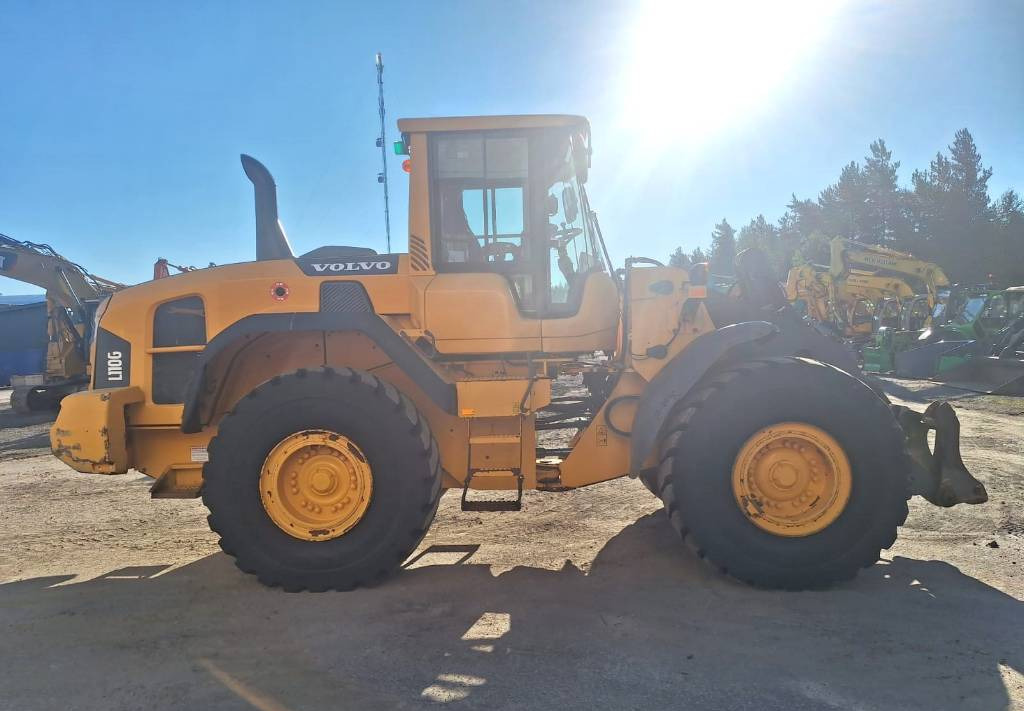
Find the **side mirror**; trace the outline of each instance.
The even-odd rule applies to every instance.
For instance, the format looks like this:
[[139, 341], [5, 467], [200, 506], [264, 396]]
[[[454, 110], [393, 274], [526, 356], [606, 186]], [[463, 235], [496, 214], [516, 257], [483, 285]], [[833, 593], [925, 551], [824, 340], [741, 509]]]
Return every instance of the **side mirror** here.
[[572, 144], [573, 148], [573, 159], [575, 171], [578, 179], [580, 183], [585, 183], [588, 176], [590, 164], [590, 150], [584, 137], [581, 133], [573, 136]]
[[579, 215], [579, 205], [575, 190], [570, 184], [563, 188], [561, 195], [563, 212], [565, 218], [566, 224], [571, 224], [575, 223]]
[[548, 194], [545, 199], [545, 212], [547, 217], [551, 217], [557, 215], [559, 207], [557, 199], [554, 195]]

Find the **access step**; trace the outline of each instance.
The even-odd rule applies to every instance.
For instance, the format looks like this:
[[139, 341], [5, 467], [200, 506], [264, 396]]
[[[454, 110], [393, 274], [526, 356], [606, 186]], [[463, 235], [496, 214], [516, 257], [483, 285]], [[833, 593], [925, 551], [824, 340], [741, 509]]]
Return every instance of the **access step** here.
[[[465, 480], [461, 498], [461, 511], [486, 512], [520, 511], [522, 507], [523, 489], [523, 477], [520, 473], [504, 470], [486, 471], [471, 471]], [[467, 495], [472, 481], [476, 478], [481, 480], [488, 479], [506, 479], [514, 476], [516, 483], [517, 496], [515, 500], [468, 500]], [[483, 489], [500, 490], [509, 490], [504, 488], [484, 485]]]

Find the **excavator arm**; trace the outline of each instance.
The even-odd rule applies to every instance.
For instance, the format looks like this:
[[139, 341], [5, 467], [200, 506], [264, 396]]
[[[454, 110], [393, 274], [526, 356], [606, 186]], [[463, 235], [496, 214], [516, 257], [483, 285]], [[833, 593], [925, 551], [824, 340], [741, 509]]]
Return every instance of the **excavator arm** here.
[[918, 259], [909, 254], [875, 245], [864, 244], [841, 238], [834, 238], [831, 243], [830, 273], [834, 281], [844, 280], [848, 282], [856, 281], [868, 276], [877, 278], [890, 277], [896, 282], [903, 282], [899, 289], [907, 288], [911, 297], [917, 293], [926, 293], [929, 298], [929, 307], [933, 307], [937, 302], [939, 290], [950, 286], [949, 278], [937, 264]]
[[65, 395], [87, 383], [89, 352], [91, 308], [105, 295], [122, 288], [121, 284], [98, 277], [62, 256], [48, 245], [21, 241], [0, 234], [0, 275], [43, 288], [46, 292], [48, 341], [43, 384], [17, 387], [12, 395], [12, 408], [25, 411], [53, 407]]
[[69, 309], [83, 320], [87, 317], [84, 302], [95, 300], [106, 294], [124, 287], [124, 285], [95, 276], [79, 265], [63, 257], [48, 245], [19, 241], [0, 233], [0, 275], [37, 286], [46, 290], [47, 298]]
[[806, 264], [791, 268], [786, 283], [787, 297], [791, 302], [801, 300], [805, 303], [808, 316], [818, 322], [831, 324], [848, 337], [856, 337], [858, 330], [855, 315], [858, 302], [865, 301], [875, 303], [887, 298], [896, 298], [902, 301], [916, 296], [913, 287], [905, 280], [896, 276], [873, 274], [860, 269], [842, 271], [836, 274], [828, 267]]

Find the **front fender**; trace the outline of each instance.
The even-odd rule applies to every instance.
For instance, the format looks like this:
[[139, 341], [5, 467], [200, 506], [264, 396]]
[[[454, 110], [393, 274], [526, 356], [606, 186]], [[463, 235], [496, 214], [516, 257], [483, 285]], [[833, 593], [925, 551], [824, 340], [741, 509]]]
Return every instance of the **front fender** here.
[[686, 396], [712, 366], [737, 346], [766, 339], [780, 330], [774, 325], [765, 321], [750, 321], [730, 325], [703, 334], [662, 368], [648, 385], [639, 403], [632, 427], [631, 444], [630, 471], [635, 473], [641, 471], [644, 462], [652, 453], [664, 423], [673, 407]]
[[372, 340], [412, 379], [417, 383], [438, 407], [451, 414], [455, 413], [456, 392], [454, 385], [445, 382], [414, 348], [373, 312], [367, 301], [366, 311], [348, 310], [294, 313], [255, 314], [245, 317], [218, 333], [206, 346], [199, 356], [196, 371], [187, 388], [184, 402], [181, 429], [183, 433], [198, 433], [204, 428], [201, 415], [206, 382], [206, 369], [216, 356], [236, 340], [245, 336], [270, 332], [316, 331], [358, 331]]

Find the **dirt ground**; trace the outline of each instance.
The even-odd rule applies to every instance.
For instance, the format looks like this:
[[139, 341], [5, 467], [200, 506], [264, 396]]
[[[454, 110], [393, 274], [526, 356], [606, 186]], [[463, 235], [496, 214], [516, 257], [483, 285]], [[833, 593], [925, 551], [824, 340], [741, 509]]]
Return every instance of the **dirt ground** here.
[[0, 401], [0, 710], [40, 709], [411, 709], [446, 703], [458, 708], [557, 709], [979, 709], [1024, 708], [1024, 495], [1024, 398], [978, 397], [928, 383], [889, 381], [886, 386], [897, 400], [913, 404], [954, 397], [961, 417], [964, 460], [990, 490], [986, 505], [942, 510], [915, 499], [897, 545], [855, 581], [825, 592], [787, 593], [756, 591], [725, 579], [699, 564], [679, 543], [654, 498], [635, 480], [621, 480], [562, 494], [528, 494], [523, 513], [461, 514], [455, 494], [446, 495], [430, 534], [402, 572], [378, 588], [340, 594], [290, 594], [263, 588], [219, 551], [199, 500], [150, 501], [144, 476], [99, 477], [76, 474], [47, 454], [46, 417], [18, 418]]

